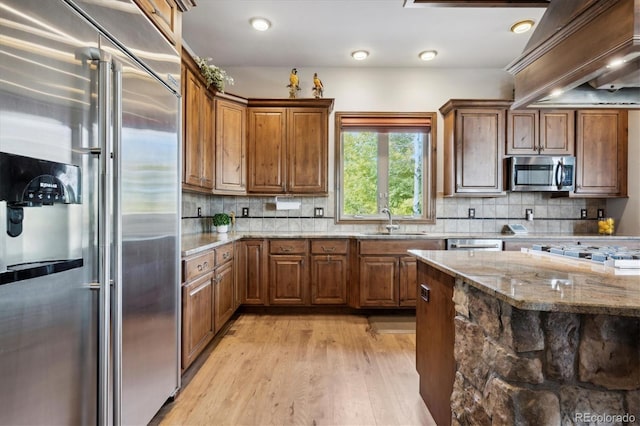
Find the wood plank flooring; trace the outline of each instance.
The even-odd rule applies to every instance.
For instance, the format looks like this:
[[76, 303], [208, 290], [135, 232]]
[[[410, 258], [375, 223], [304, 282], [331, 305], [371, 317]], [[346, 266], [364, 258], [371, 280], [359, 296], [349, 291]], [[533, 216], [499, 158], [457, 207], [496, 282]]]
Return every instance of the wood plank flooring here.
[[366, 317], [355, 315], [273, 315], [241, 314], [233, 323], [226, 334], [206, 357], [197, 371], [183, 387], [174, 402], [166, 405], [152, 423], [166, 425], [436, 425], [419, 395], [418, 375], [415, 369], [415, 333], [376, 334], [370, 331]]

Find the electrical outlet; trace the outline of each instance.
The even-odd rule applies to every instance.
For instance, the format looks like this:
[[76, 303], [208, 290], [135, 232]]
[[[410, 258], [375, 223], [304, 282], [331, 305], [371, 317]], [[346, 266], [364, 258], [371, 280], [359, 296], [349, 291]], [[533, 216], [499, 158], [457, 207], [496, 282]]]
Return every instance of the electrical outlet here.
[[601, 219], [605, 217], [605, 214], [604, 209], [597, 209], [597, 215], [598, 219]]
[[248, 207], [244, 207], [242, 208], [242, 212], [241, 216], [244, 217], [249, 217], [249, 209]]
[[202, 209], [201, 207], [197, 207], [197, 217], [201, 217], [202, 215]]
[[580, 212], [580, 218], [583, 219], [587, 219], [587, 209], [581, 209]]
[[473, 218], [471, 219], [475, 218], [475, 208], [469, 208], [468, 211], [468, 218]]
[[527, 221], [532, 221], [533, 219], [533, 209], [529, 208], [527, 209], [525, 209], [525, 217]]
[[323, 217], [324, 215], [324, 209], [321, 207], [316, 207], [314, 210], [314, 217], [319, 218]]

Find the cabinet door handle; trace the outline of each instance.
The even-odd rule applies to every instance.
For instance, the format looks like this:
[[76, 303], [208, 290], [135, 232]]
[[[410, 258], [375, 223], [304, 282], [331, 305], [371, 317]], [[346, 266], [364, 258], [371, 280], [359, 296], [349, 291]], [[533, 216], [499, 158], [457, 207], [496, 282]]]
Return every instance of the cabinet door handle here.
[[229, 258], [230, 257], [230, 253], [229, 252], [225, 252], [223, 255], [223, 259], [225, 260]]
[[421, 284], [420, 289], [420, 295], [423, 301], [428, 302], [429, 302], [430, 298], [430, 289], [427, 285], [423, 284]]
[[333, 253], [335, 251], [335, 247], [326, 247], [322, 246], [323, 251], [326, 253]]
[[288, 247], [281, 247], [281, 251], [284, 252], [291, 252], [292, 250], [292, 248]]

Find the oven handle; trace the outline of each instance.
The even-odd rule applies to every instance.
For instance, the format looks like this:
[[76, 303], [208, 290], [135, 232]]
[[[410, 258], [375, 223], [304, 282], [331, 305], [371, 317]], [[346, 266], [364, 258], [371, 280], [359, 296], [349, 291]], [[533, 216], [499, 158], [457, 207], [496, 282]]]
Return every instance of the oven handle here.
[[492, 248], [497, 249], [501, 248], [499, 244], [496, 243], [492, 244], [469, 244], [455, 243], [451, 243], [451, 248], [456, 249], [473, 249]]

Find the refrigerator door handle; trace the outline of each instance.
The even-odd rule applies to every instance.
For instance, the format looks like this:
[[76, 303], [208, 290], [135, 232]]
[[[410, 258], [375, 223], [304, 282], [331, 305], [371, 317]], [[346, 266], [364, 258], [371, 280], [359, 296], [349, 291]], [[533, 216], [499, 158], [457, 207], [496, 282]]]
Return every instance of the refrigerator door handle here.
[[119, 158], [122, 151], [122, 139], [121, 135], [122, 121], [122, 64], [114, 60], [113, 65], [113, 118], [114, 124], [113, 129], [113, 155], [114, 159], [112, 188], [114, 220], [113, 239], [114, 246], [113, 269], [114, 284], [113, 317], [112, 329], [113, 335], [113, 425], [118, 426], [122, 423], [122, 344], [123, 340], [122, 331], [122, 302], [123, 298], [122, 279], [123, 271], [121, 259], [122, 247], [122, 222], [121, 193], [118, 182], [121, 182], [121, 162]]
[[99, 302], [99, 336], [98, 345], [99, 349], [98, 372], [98, 424], [104, 426], [112, 423], [111, 406], [111, 392], [110, 363], [109, 356], [111, 345], [110, 315], [111, 251], [111, 224], [110, 220], [112, 181], [111, 177], [112, 173], [111, 150], [111, 80], [112, 68], [111, 55], [103, 50], [96, 48], [83, 49], [87, 54], [87, 59], [98, 63], [98, 89], [97, 100], [98, 122], [98, 147], [89, 148], [91, 153], [99, 152], [99, 159], [98, 218], [98, 282], [100, 287]]

